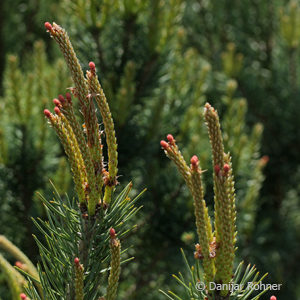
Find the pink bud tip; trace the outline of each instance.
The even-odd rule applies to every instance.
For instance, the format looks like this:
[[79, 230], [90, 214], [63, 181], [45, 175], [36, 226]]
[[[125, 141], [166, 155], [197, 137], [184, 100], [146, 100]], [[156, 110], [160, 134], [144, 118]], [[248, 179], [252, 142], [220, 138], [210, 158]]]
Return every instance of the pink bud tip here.
[[228, 164], [224, 164], [223, 169], [225, 173], [228, 173], [229, 169], [230, 171], [230, 166]]
[[267, 164], [269, 161], [269, 156], [268, 155], [264, 155], [261, 159], [261, 161], [265, 164]]
[[90, 62], [89, 65], [91, 71], [95, 71], [95, 63], [94, 62]]
[[274, 295], [270, 297], [270, 300], [277, 300], [277, 299]]
[[220, 166], [219, 165], [215, 165], [214, 168], [215, 174], [218, 175], [220, 171]]
[[77, 266], [79, 263], [79, 258], [77, 256], [74, 260], [74, 262]]
[[44, 110], [44, 115], [48, 118], [52, 117], [51, 116], [51, 112], [47, 109]]
[[197, 167], [199, 162], [199, 160], [197, 156], [195, 154], [191, 159], [190, 161], [193, 167]]
[[50, 31], [52, 30], [52, 26], [49, 22], [45, 22], [45, 24], [44, 25], [47, 30]]
[[54, 109], [55, 113], [58, 115], [60, 115], [61, 112], [59, 108], [56, 106]]
[[110, 229], [109, 233], [111, 238], [115, 238], [116, 234], [115, 229], [114, 228], [110, 228]]
[[63, 96], [63, 95], [60, 94], [58, 97], [58, 98], [61, 103], [65, 102], [65, 100]]
[[20, 295], [20, 299], [24, 300], [28, 297], [23, 293], [21, 293]]
[[16, 261], [15, 263], [15, 267], [16, 266], [21, 269], [23, 265], [20, 261]]
[[61, 106], [61, 102], [59, 100], [55, 98], [54, 100], [53, 98], [53, 103], [56, 104], [54, 105], [58, 107]]
[[166, 150], [169, 146], [167, 142], [163, 140], [160, 142], [161, 147], [165, 149]]
[[71, 94], [70, 93], [66, 93], [66, 98], [69, 103], [71, 103]]
[[175, 141], [174, 137], [170, 134], [168, 134], [167, 137], [167, 139], [170, 144], [174, 144], [175, 142]]

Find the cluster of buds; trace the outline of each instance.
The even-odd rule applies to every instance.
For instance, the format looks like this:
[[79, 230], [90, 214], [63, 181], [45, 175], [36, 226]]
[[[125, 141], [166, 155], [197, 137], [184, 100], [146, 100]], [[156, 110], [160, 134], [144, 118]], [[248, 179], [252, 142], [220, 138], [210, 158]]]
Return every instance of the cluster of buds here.
[[218, 177], [227, 176], [230, 169], [230, 168], [229, 164], [225, 163], [223, 166], [222, 171], [219, 165], [218, 164], [214, 166], [214, 171], [216, 176]]
[[[209, 248], [209, 257], [211, 258], [215, 258], [216, 254], [216, 251], [218, 247], [218, 244], [216, 243], [216, 239], [217, 238], [213, 237], [213, 241], [210, 243]], [[200, 244], [197, 243], [195, 246], [196, 252], [195, 250], [194, 255], [195, 259], [202, 259], [204, 258]]]
[[[212, 227], [203, 193], [203, 188], [201, 176], [203, 172], [200, 167], [198, 158], [195, 154], [190, 161], [190, 166], [188, 166], [179, 150], [175, 140], [173, 136], [169, 134], [166, 141], [160, 143], [166, 154], [175, 164], [178, 170], [183, 177], [194, 199], [194, 211], [195, 215], [197, 232], [199, 241], [196, 245], [195, 258], [203, 260], [203, 265], [205, 280], [207, 283], [212, 282], [221, 282], [225, 285], [231, 281], [233, 273], [233, 265], [236, 237], [236, 231], [235, 222], [236, 218], [235, 197], [234, 183], [230, 155], [224, 153], [224, 149], [219, 120], [217, 112], [207, 103], [205, 106], [204, 114], [209, 134], [212, 149], [215, 202], [215, 213], [214, 232]], [[229, 292], [225, 290], [221, 292], [222, 296], [226, 296]]]
[[[117, 143], [112, 116], [104, 93], [97, 76], [96, 67], [95, 62], [90, 62], [85, 76], [67, 34], [65, 30], [55, 23], [51, 24], [46, 22], [45, 27], [53, 39], [57, 42], [64, 57], [74, 83], [74, 87], [69, 88], [71, 94], [60, 95], [53, 100], [54, 106], [54, 114], [47, 109], [44, 110], [44, 114], [60, 139], [69, 160], [78, 197], [83, 218], [86, 219], [96, 215], [99, 208], [106, 209], [111, 200], [113, 191], [117, 183], [118, 162]], [[120, 273], [120, 257], [121, 245], [114, 229], [112, 227], [109, 232], [110, 239], [109, 240], [111, 257], [110, 274], [108, 280], [107, 292], [106, 296], [99, 299], [114, 300], [116, 297], [118, 284]], [[75, 300], [84, 300], [84, 267], [77, 256], [74, 260], [74, 274]], [[98, 106], [104, 127], [107, 150], [108, 162], [104, 163], [103, 156], [102, 133], [99, 124], [96, 112], [96, 105]], [[83, 118], [83, 125], [81, 125], [75, 113], [73, 106], [72, 96], [78, 99], [80, 111]]]
[[[52, 37], [59, 45], [71, 74], [75, 87], [70, 88], [71, 92], [79, 101], [80, 108], [84, 121], [84, 126], [81, 126], [75, 115], [73, 106], [71, 93], [66, 93], [65, 97], [60, 95], [53, 102], [55, 106], [54, 110], [55, 114], [52, 114], [49, 110], [45, 109], [44, 114], [47, 118], [59, 137], [70, 162], [71, 168], [76, 189], [81, 207], [87, 207], [88, 215], [93, 216], [101, 204], [105, 207], [111, 200], [113, 190], [117, 183], [117, 167], [118, 161], [117, 144], [112, 116], [105, 96], [96, 73], [96, 67], [94, 62], [89, 62], [89, 69], [86, 73], [86, 78], [84, 75], [81, 67], [66, 31], [57, 24], [46, 22], [45, 27]], [[96, 112], [95, 101], [99, 108], [104, 126], [108, 156], [108, 169], [105, 168], [103, 161], [102, 131], [100, 130]]]
[[167, 137], [168, 142], [167, 142], [163, 140], [160, 142], [161, 147], [165, 150], [166, 155], [175, 163], [179, 171], [185, 180], [190, 189], [191, 188], [190, 179], [190, 171], [178, 147], [174, 138], [171, 134], [168, 134]]

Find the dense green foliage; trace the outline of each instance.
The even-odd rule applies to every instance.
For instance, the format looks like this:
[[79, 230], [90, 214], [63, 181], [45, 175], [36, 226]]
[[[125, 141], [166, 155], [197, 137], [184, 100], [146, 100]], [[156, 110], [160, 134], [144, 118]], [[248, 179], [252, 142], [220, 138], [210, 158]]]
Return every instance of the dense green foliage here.
[[[34, 201], [34, 191], [41, 190], [44, 195], [48, 193], [47, 180], [54, 177], [57, 172], [64, 178], [65, 163], [57, 143], [46, 127], [41, 113], [45, 103], [49, 103], [59, 93], [64, 93], [69, 80], [56, 58], [58, 52], [44, 33], [43, 23], [47, 20], [58, 22], [67, 28], [76, 44], [82, 65], [86, 67], [92, 58], [99, 67], [100, 79], [110, 103], [116, 125], [119, 150], [119, 172], [126, 180], [133, 180], [135, 190], [148, 189], [141, 201], [145, 208], [136, 216], [137, 230], [130, 234], [128, 244], [135, 245], [128, 252], [136, 258], [122, 272], [120, 299], [161, 299], [157, 289], [175, 284], [170, 275], [177, 271], [182, 263], [179, 247], [184, 247], [188, 256], [193, 254], [195, 238], [192, 201], [182, 181], [161, 151], [159, 141], [171, 132], [185, 151], [184, 155], [187, 160], [194, 154], [198, 155], [204, 169], [211, 173], [210, 152], [202, 122], [202, 105], [208, 100], [217, 108], [221, 117], [226, 150], [232, 153], [236, 180], [238, 213], [237, 228], [240, 233], [238, 243], [241, 258], [256, 264], [259, 270], [269, 273], [268, 282], [283, 283], [283, 289], [278, 295], [279, 299], [295, 299], [300, 296], [298, 269], [300, 240], [299, 231], [300, 199], [299, 182], [300, 157], [299, 152], [299, 50], [300, 10], [298, 1], [235, 1], [215, 0], [93, 1], [16, 1], [17, 11], [6, 0], [1, 2], [0, 69], [1, 81], [0, 204], [4, 217], [0, 219], [2, 232], [14, 240], [35, 261], [37, 249], [32, 247], [34, 241], [28, 235], [33, 229], [28, 215], [45, 216], [38, 202]], [[40, 60], [37, 56], [38, 46], [32, 57], [33, 43], [42, 37], [47, 45], [46, 54], [40, 45]], [[207, 203], [212, 203], [212, 183], [205, 178]], [[61, 192], [67, 192], [67, 185], [58, 179], [55, 183]], [[31, 111], [30, 101], [39, 104], [40, 110]], [[6, 59], [8, 53], [17, 55]]]
[[[48, 172], [56, 175], [52, 178], [57, 182], [60, 192], [65, 193], [68, 188], [68, 176], [64, 176], [63, 173], [68, 173], [65, 161], [58, 146], [53, 144], [55, 140], [48, 130], [40, 111], [44, 109], [49, 97], [53, 97], [61, 90], [63, 85], [70, 82], [63, 64], [62, 60], [57, 60], [50, 66], [46, 59], [44, 42], [39, 41], [35, 43], [33, 53], [27, 56], [26, 72], [19, 65], [18, 57], [13, 55], [8, 56], [4, 83], [3, 81], [4, 94], [1, 100], [1, 137], [0, 142], [1, 148], [0, 152], [1, 170], [1, 208], [4, 214], [1, 220], [2, 232], [18, 244], [25, 243], [29, 251], [33, 245], [31, 240], [26, 237], [32, 233], [33, 228], [28, 216], [42, 213], [38, 202], [34, 204], [34, 193], [39, 189], [45, 189], [49, 178]], [[6, 225], [11, 222], [22, 222], [25, 226], [16, 232], [15, 228], [10, 228]], [[34, 65], [27, 64], [30, 61], [35, 61]], [[58, 175], [60, 179], [55, 180]]]

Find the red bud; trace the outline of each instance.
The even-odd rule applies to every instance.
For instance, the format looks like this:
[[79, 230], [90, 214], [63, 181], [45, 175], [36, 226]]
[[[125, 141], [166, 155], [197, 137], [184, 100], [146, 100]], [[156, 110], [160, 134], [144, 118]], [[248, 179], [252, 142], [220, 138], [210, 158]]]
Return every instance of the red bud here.
[[220, 170], [220, 166], [219, 165], [215, 165], [214, 168], [215, 173], [218, 177]]
[[47, 109], [44, 110], [44, 115], [48, 118], [52, 117], [51, 116], [51, 112]]
[[173, 136], [170, 134], [168, 134], [167, 137], [168, 142], [172, 145], [175, 144], [175, 140]]
[[53, 104], [54, 102], [55, 106], [60, 107], [61, 106], [61, 102], [59, 100], [55, 98], [54, 100], [53, 98]]
[[116, 234], [115, 229], [114, 228], [110, 228], [110, 229], [109, 233], [111, 238], [115, 238]]
[[274, 295], [270, 297], [270, 300], [277, 300], [277, 299]]
[[66, 93], [66, 98], [69, 103], [73, 102], [72, 101], [71, 98], [71, 94], [70, 93]]
[[195, 154], [191, 159], [190, 161], [192, 165], [192, 167], [196, 168], [198, 166], [199, 160], [197, 156]]
[[62, 114], [61, 113], [60, 109], [56, 106], [54, 109], [55, 113], [58, 115]]
[[52, 26], [49, 22], [45, 22], [44, 25], [47, 30], [50, 31], [52, 30]]
[[23, 264], [19, 261], [16, 261], [15, 264], [15, 266], [19, 267], [18, 268], [22, 269]]
[[169, 146], [167, 142], [163, 140], [160, 142], [161, 147], [165, 149], [166, 150]]
[[223, 169], [225, 174], [228, 173], [229, 169], [230, 171], [230, 166], [228, 164], [224, 164]]
[[77, 266], [79, 263], [79, 258], [77, 256], [74, 260], [74, 262]]
[[63, 96], [63, 95], [60, 94], [58, 97], [58, 98], [61, 103], [64, 103], [65, 101], [65, 100]]
[[90, 62], [89, 65], [91, 71], [95, 71], [95, 63], [94, 62]]
[[20, 294], [20, 299], [25, 300], [26, 300], [27, 296], [23, 293]]

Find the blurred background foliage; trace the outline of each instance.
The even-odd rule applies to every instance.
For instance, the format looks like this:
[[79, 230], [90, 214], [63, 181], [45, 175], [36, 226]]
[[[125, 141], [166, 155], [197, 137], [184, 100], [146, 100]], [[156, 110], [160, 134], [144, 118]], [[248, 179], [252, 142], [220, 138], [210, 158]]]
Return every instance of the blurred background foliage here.
[[[231, 152], [236, 180], [238, 216], [238, 258], [255, 264], [262, 273], [269, 272], [268, 282], [284, 284], [278, 295], [278, 299], [296, 299], [300, 297], [299, 257], [300, 237], [300, 154], [299, 44], [300, 34], [300, 2], [280, 0], [272, 1], [246, 0], [242, 1], [208, 0], [91, 0], [87, 1], [77, 0], [50, 1], [38, 0], [14, 0], [14, 6], [7, 0], [1, 0], [0, 5], [0, 72], [1, 85], [0, 114], [0, 184], [1, 232], [23, 249], [34, 262], [39, 258], [31, 235], [35, 230], [29, 216], [44, 216], [44, 211], [34, 195], [37, 190], [50, 197], [49, 177], [53, 181], [61, 193], [73, 193], [69, 178], [68, 167], [59, 144], [44, 120], [42, 111], [59, 93], [63, 94], [71, 84], [58, 50], [45, 33], [44, 21], [55, 21], [66, 28], [85, 68], [90, 60], [95, 61], [99, 75], [111, 107], [116, 126], [119, 147], [121, 186], [132, 180], [136, 191], [148, 188], [141, 201], [144, 208], [136, 218], [137, 228], [126, 243], [134, 245], [129, 252], [136, 260], [123, 267], [120, 299], [164, 299], [158, 292], [159, 288], [177, 290], [177, 284], [171, 279], [171, 274], [178, 271], [183, 264], [179, 248], [183, 247], [192, 257], [195, 241], [192, 199], [175, 169], [165, 157], [158, 143], [168, 132], [174, 135], [187, 161], [194, 154], [198, 154], [203, 169], [212, 172], [208, 139], [202, 119], [203, 105], [207, 100], [218, 109], [221, 118], [226, 150]], [[204, 173], [206, 185], [206, 198], [212, 206], [212, 183]], [[0, 294], [3, 299], [9, 299], [4, 281], [0, 274]]]

